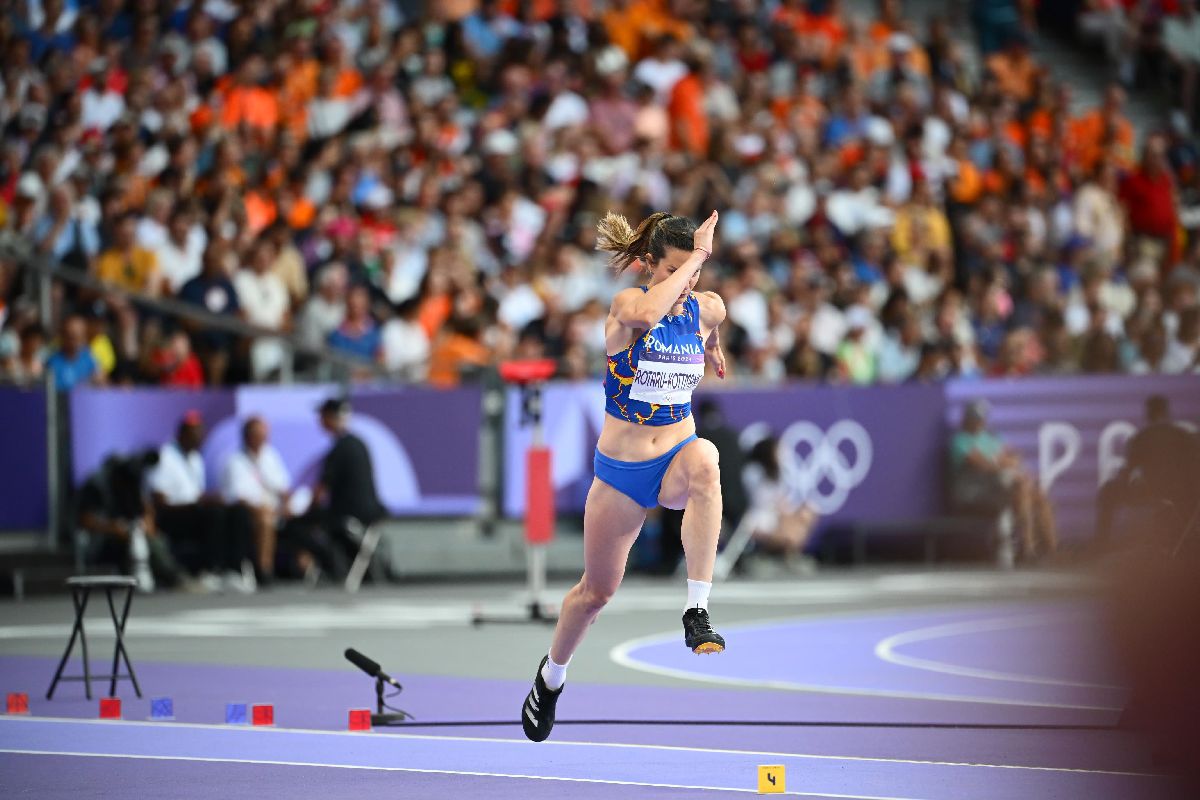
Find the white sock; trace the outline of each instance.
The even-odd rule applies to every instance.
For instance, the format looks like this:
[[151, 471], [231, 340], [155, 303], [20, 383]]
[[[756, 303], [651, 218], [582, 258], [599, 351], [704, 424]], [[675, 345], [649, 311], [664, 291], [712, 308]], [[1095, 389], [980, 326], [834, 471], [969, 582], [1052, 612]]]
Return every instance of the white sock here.
[[557, 664], [549, 655], [545, 664], [541, 670], [541, 675], [546, 686], [555, 692], [565, 684], [565, 677], [569, 662], [569, 658], [567, 664]]
[[701, 608], [707, 610], [709, 594], [713, 583], [689, 579], [687, 580], [688, 592], [687, 604], [685, 610], [692, 608]]

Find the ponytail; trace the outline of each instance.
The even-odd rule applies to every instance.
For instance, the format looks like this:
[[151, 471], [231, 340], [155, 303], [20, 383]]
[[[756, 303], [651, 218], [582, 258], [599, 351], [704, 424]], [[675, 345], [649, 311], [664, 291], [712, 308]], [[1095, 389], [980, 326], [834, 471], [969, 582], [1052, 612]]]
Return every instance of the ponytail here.
[[610, 210], [597, 225], [596, 250], [612, 253], [610, 264], [618, 275], [629, 267], [647, 253], [652, 253], [652, 241], [661, 221], [672, 216], [666, 212], [657, 212], [644, 219], [635, 231], [623, 215]]

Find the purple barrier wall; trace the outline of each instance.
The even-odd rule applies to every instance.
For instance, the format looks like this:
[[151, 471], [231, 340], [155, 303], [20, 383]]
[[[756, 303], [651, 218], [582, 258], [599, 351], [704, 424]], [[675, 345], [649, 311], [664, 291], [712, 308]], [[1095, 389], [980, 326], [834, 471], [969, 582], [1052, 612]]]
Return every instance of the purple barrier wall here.
[[[203, 449], [210, 488], [218, 487], [221, 467], [240, 444], [240, 426], [253, 413], [265, 417], [271, 426], [271, 442], [280, 452], [296, 485], [311, 483], [329, 446], [329, 438], [319, 427], [315, 407], [338, 390], [334, 386], [247, 387], [231, 390], [182, 391], [153, 389], [118, 390], [78, 389], [71, 396], [73, 466], [76, 483], [86, 478], [110, 453], [158, 446], [173, 437], [180, 417], [190, 408], [202, 412], [210, 433]], [[482, 400], [477, 389], [446, 391], [411, 388], [365, 388], [352, 391], [351, 430], [365, 441], [371, 453], [380, 498], [393, 513], [403, 515], [468, 515], [478, 511], [478, 447]]]
[[[780, 437], [781, 464], [793, 496], [814, 503], [827, 518], [868, 520], [927, 515], [938, 511], [941, 480], [941, 450], [944, 440], [944, 396], [941, 387], [914, 386], [866, 388], [795, 386], [759, 390], [739, 389], [708, 393], [723, 409], [730, 425], [749, 439], [770, 432]], [[559, 511], [580, 512], [592, 477], [593, 452], [603, 418], [603, 390], [597, 383], [549, 385], [544, 396], [546, 437], [553, 449], [553, 473]], [[508, 516], [520, 516], [524, 506], [524, 454], [529, 442], [529, 430], [520, 428], [518, 393], [511, 391], [506, 427], [504, 511]]]
[[990, 426], [1005, 443], [1017, 450], [1049, 495], [1056, 511], [1061, 537], [1069, 539], [1089, 538], [1094, 530], [1097, 487], [1122, 467], [1125, 442], [1144, 421], [1143, 400], [1152, 393], [1168, 396], [1176, 419], [1200, 424], [1200, 379], [1194, 376], [1082, 377], [1068, 378], [1027, 378], [1018, 380], [954, 381], [946, 385], [946, 424], [951, 430], [958, 425], [964, 403], [974, 398], [985, 398], [992, 406]]
[[5, 388], [0, 390], [0, 483], [3, 492], [0, 498], [0, 531], [23, 531], [44, 529], [48, 521], [48, 479], [46, 398], [42, 390], [24, 390]]

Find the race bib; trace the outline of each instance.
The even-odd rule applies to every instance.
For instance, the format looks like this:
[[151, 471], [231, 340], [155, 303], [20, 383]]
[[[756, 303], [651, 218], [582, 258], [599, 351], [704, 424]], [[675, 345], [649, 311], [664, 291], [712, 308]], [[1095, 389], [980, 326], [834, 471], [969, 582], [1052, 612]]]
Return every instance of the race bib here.
[[667, 352], [647, 347], [640, 356], [629, 394], [631, 400], [661, 405], [679, 405], [689, 403], [694, 390], [704, 376], [705, 369], [703, 352], [698, 347], [696, 352]]

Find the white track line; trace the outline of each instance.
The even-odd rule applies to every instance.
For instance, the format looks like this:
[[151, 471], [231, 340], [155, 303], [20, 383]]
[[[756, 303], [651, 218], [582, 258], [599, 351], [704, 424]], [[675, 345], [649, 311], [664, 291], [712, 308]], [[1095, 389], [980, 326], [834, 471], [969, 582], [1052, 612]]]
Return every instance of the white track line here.
[[[516, 738], [451, 736], [393, 733], [380, 731], [381, 735], [403, 739], [443, 742], [493, 743], [526, 747], [590, 747], [699, 753], [725, 755], [751, 755], [760, 757], [902, 764], [913, 765], [1092, 774], [1134, 777], [1158, 777], [1151, 773], [1073, 768], [968, 762], [957, 762], [879, 757], [744, 750], [636, 743], [553, 740], [538, 743]], [[295, 734], [304, 735], [362, 737], [363, 732], [337, 731], [199, 723], [157, 722], [134, 720], [112, 720], [14, 716], [0, 718], [0, 724], [7, 722], [24, 723], [47, 722], [70, 725], [151, 726], [164, 730], [176, 728], [235, 731], [244, 734]]]
[[874, 650], [876, 657], [893, 664], [944, 674], [997, 681], [1122, 691], [1122, 687], [1096, 683], [1072, 681], [962, 666], [940, 661], [915, 657], [896, 652], [895, 648], [909, 644], [943, 638], [1023, 627], [1033, 627], [1053, 622], [1054, 618], [1045, 616], [1039, 617], [1010, 616], [985, 620], [966, 621], [919, 628], [895, 634], [879, 641]]
[[[0, 748], [0, 754], [107, 758], [115, 759], [247, 764], [273, 766], [309, 767], [355, 770], [501, 778], [657, 788], [744, 793], [757, 793], [756, 789], [728, 787], [720, 787], [568, 777], [557, 777], [520, 774], [454, 770], [442, 770], [402, 767], [366, 766], [330, 763], [248, 759], [216, 758], [185, 756], [158, 756], [65, 751], [21, 750]], [[781, 794], [800, 796], [837, 798], [847, 800], [918, 800], [912, 798], [788, 791]]]
[[[680, 636], [676, 630], [632, 639], [614, 646], [609, 653], [610, 659], [618, 665], [637, 671], [668, 677], [722, 685], [823, 694], [864, 696], [946, 702], [972, 703], [1018, 707], [1030, 707], [1107, 712], [1121, 711], [1120, 707], [1017, 700], [991, 697], [911, 691], [832, 686], [771, 679], [753, 679], [711, 675], [651, 664], [632, 658], [631, 651], [639, 647], [676, 640]], [[812, 622], [813, 618], [793, 618], [777, 622]], [[730, 629], [740, 630], [742, 626], [731, 626]], [[767, 627], [757, 623], [754, 627]]]

